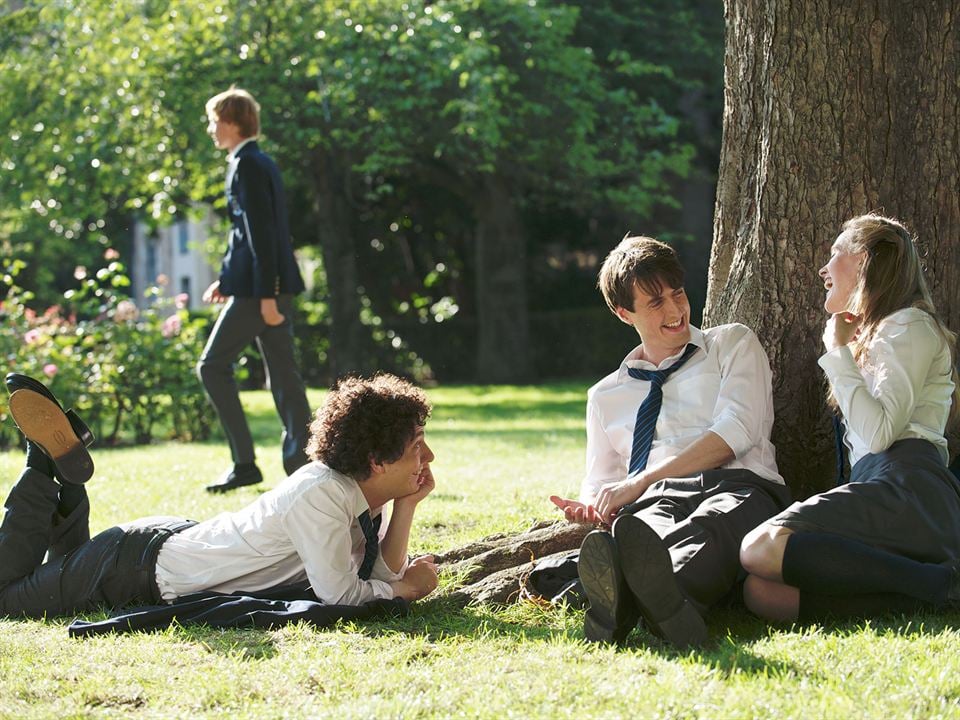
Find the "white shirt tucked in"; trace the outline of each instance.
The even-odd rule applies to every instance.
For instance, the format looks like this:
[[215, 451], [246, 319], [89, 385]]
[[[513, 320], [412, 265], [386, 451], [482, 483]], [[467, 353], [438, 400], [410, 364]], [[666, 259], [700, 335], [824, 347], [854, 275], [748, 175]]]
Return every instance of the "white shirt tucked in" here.
[[[361, 580], [357, 574], [364, 555], [365, 541], [357, 517], [369, 507], [356, 481], [315, 461], [305, 466], [238, 512], [223, 513], [171, 537], [161, 547], [157, 561], [156, 578], [163, 599], [168, 601], [203, 589], [219, 592], [255, 591], [308, 579], [317, 598], [329, 604], [358, 605], [376, 598], [392, 598], [394, 594], [390, 582], [401, 579], [407, 564], [394, 574], [379, 554], [369, 580]], [[380, 533], [382, 539], [388, 524], [383, 522]], [[379, 514], [380, 508], [371, 510], [373, 516]]]
[[848, 448], [851, 467], [865, 455], [884, 451], [897, 440], [915, 438], [927, 440], [938, 448], [946, 464], [949, 459], [944, 432], [950, 409], [953, 390], [951, 352], [929, 313], [916, 308], [906, 308], [893, 313], [882, 320], [866, 352], [863, 369], [857, 366], [849, 346], [841, 346], [822, 356], [818, 362], [825, 372], [843, 416], [846, 429], [844, 441]]
[[[742, 324], [728, 324], [703, 331], [691, 326], [691, 342], [702, 349], [696, 353], [664, 383], [662, 407], [658, 418], [648, 463], [652, 465], [675, 455], [709, 431], [719, 435], [730, 447], [737, 457], [723, 467], [747, 469], [766, 479], [783, 484], [776, 467], [774, 447], [769, 439], [773, 418], [771, 375], [766, 354], [753, 332]], [[586, 473], [581, 486], [580, 501], [591, 504], [602, 486], [625, 479], [627, 475], [637, 411], [649, 392], [651, 382], [630, 377], [627, 368], [666, 369], [681, 356], [683, 349], [657, 366], [641, 359], [641, 345], [626, 356], [619, 369], [601, 380], [588, 391]]]

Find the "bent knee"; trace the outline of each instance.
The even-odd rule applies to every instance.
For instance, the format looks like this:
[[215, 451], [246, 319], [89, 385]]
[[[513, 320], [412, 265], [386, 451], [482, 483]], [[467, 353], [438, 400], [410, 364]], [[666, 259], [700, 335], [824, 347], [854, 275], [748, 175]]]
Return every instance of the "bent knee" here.
[[745, 570], [752, 575], [773, 580], [780, 580], [781, 576], [783, 552], [787, 539], [792, 531], [781, 526], [764, 523], [748, 533], [742, 541], [740, 551], [740, 561]]

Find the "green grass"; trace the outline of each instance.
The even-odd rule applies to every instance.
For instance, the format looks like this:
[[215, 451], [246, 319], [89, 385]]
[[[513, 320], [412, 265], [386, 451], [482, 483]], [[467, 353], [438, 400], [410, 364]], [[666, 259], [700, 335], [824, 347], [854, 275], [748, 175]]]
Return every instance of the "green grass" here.
[[[453, 611], [441, 596], [420, 604], [404, 619], [323, 630], [298, 625], [274, 631], [173, 628], [163, 632], [71, 641], [65, 631], [70, 618], [46, 622], [0, 620], [0, 718], [105, 717], [357, 718], [382, 717], [613, 717], [822, 718], [960, 717], [960, 638], [957, 614], [897, 617], [871, 623], [771, 629], [740, 611], [726, 610], [710, 616], [711, 642], [700, 652], [678, 653], [638, 630], [623, 649], [586, 645], [581, 633], [581, 612], [531, 605]], [[582, 471], [584, 382], [537, 387], [461, 387], [430, 390], [435, 409], [426, 433], [436, 456], [437, 490], [418, 510], [413, 552], [440, 551], [493, 532], [521, 530], [537, 520], [556, 516], [545, 497], [552, 493], [575, 493]], [[199, 519], [248, 503], [261, 490], [247, 487], [227, 496], [210, 496], [201, 489], [230, 463], [227, 449], [218, 441], [207, 444], [172, 444], [95, 451], [97, 475], [90, 483], [93, 531], [146, 514], [178, 514]], [[245, 393], [267, 487], [280, 481], [279, 427], [267, 393]], [[20, 453], [0, 453], [0, 475], [12, 481], [22, 466]], [[315, 405], [323, 394], [311, 393]]]

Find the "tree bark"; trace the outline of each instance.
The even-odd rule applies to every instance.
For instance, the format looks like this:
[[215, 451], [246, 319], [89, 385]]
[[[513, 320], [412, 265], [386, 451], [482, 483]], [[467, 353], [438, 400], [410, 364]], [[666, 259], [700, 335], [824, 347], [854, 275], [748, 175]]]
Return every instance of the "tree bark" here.
[[478, 320], [477, 380], [484, 383], [517, 383], [532, 380], [532, 374], [526, 282], [526, 247], [524, 231], [513, 197], [502, 178], [486, 176], [474, 198], [476, 217], [476, 292]]
[[360, 321], [359, 277], [357, 270], [357, 258], [353, 243], [352, 211], [345, 190], [348, 162], [333, 152], [318, 148], [314, 154], [313, 176], [315, 187], [315, 208], [318, 220], [317, 234], [321, 250], [327, 281], [331, 322], [329, 365], [332, 378], [347, 372], [367, 370], [363, 361], [372, 355], [365, 352], [368, 334]]
[[953, 0], [932, 0], [922, 3], [807, 0], [726, 0], [725, 113], [705, 325], [740, 321], [756, 330], [769, 355], [774, 377], [775, 426], [773, 436], [781, 472], [795, 492], [802, 496], [824, 488], [832, 481], [834, 463], [830, 425], [825, 408], [822, 376], [815, 361], [821, 352], [824, 290], [817, 274], [844, 219], [872, 210], [898, 217], [916, 232], [927, 252], [926, 272], [940, 313], [952, 330], [960, 330], [960, 193], [960, 66], [960, 12]]

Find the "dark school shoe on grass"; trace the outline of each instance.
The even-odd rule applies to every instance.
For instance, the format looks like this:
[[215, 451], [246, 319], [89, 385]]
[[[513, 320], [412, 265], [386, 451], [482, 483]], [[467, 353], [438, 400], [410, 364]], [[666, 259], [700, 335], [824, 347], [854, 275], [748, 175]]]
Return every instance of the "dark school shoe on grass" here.
[[638, 609], [646, 625], [655, 635], [680, 648], [700, 646], [707, 640], [707, 632], [703, 618], [682, 593], [676, 580], [671, 559], [661, 539], [649, 526], [633, 515], [625, 515], [616, 519], [612, 527], [613, 536], [620, 556], [620, 564], [624, 577]]
[[93, 434], [86, 425], [73, 410], [65, 411], [52, 393], [42, 384], [30, 377], [16, 373], [10, 373], [5, 378], [5, 384], [10, 394], [9, 404], [11, 416], [25, 437], [42, 449], [54, 464], [56, 477], [62, 481], [80, 485], [91, 478], [95, 467], [86, 448], [95, 440]]
[[242, 487], [260, 483], [263, 479], [262, 474], [258, 467], [254, 463], [243, 465], [236, 465], [222, 475], [218, 481], [205, 487], [207, 491], [213, 493], [224, 493]]
[[621, 571], [614, 540], [608, 532], [596, 530], [588, 534], [581, 545], [578, 563], [578, 573], [585, 593], [589, 602], [589, 607], [585, 614], [584, 631], [587, 640], [594, 642], [622, 643], [636, 625], [639, 614]]

